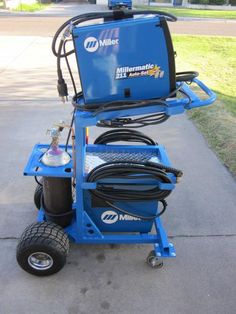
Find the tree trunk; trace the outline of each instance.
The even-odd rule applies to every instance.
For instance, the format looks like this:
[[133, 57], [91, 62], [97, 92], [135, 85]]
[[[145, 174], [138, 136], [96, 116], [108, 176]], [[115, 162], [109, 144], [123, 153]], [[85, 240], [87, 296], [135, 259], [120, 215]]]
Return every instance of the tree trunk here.
[[7, 7], [7, 5], [6, 0], [3, 0], [3, 8], [6, 9]]

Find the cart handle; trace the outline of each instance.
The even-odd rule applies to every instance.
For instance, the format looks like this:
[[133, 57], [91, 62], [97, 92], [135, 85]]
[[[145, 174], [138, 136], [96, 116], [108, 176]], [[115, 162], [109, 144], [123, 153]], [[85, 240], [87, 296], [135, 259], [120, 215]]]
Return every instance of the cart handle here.
[[203, 83], [203, 82], [196, 78], [195, 77], [192, 81], [197, 84], [200, 89], [207, 95], [210, 96], [206, 99], [200, 99], [185, 82], [180, 89], [184, 90], [182, 91], [187, 94], [191, 100], [191, 101], [189, 104], [185, 105], [185, 109], [190, 109], [198, 107], [206, 106], [212, 104], [216, 99], [217, 98], [215, 93]]

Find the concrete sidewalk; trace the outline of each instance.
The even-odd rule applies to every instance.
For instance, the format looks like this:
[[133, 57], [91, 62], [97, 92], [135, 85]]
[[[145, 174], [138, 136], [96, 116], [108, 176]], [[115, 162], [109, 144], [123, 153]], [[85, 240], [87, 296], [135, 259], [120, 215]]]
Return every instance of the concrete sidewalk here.
[[[70, 103], [64, 105], [58, 100], [56, 88], [56, 61], [51, 52], [51, 38], [41, 37], [0, 36], [0, 140], [1, 144], [0, 157], [3, 162], [0, 185], [0, 314], [23, 314], [27, 313], [42, 314], [48, 313], [67, 314], [109, 313], [120, 314], [154, 313], [173, 314], [197, 314], [201, 313], [214, 314], [234, 314], [236, 306], [236, 266], [236, 223], [236, 186], [235, 181], [209, 148], [195, 127], [184, 115], [172, 118], [162, 125], [145, 128], [143, 132], [165, 145], [173, 165], [184, 170], [183, 180], [168, 199], [169, 206], [163, 218], [163, 222], [177, 249], [177, 259], [166, 260], [163, 270], [151, 270], [144, 261], [152, 246], [126, 245], [106, 246], [72, 245], [66, 266], [56, 275], [44, 278], [38, 278], [25, 273], [17, 264], [15, 258], [15, 249], [18, 238], [26, 226], [35, 221], [37, 213], [33, 204], [33, 195], [35, 186], [33, 178], [22, 177], [22, 172], [33, 146], [37, 142], [49, 142], [45, 132], [55, 122], [61, 119], [70, 120], [72, 108]], [[91, 128], [91, 142], [103, 130]]]

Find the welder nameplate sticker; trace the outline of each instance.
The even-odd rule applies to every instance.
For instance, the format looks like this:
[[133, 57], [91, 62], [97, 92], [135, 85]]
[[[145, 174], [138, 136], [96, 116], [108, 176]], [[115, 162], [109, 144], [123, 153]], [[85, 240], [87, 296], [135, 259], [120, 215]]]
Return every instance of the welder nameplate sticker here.
[[121, 79], [134, 78], [148, 76], [156, 78], [154, 79], [161, 78], [164, 76], [164, 72], [158, 65], [150, 63], [147, 64], [135, 66], [129, 67], [131, 66], [117, 67], [116, 70], [115, 75], [115, 79], [119, 80]]

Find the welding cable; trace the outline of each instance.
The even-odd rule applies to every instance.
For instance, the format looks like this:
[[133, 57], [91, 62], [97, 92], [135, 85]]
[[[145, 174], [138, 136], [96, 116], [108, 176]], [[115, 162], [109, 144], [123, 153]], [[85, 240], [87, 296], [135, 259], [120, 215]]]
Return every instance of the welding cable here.
[[94, 142], [94, 144], [101, 144], [105, 145], [109, 143], [120, 142], [118, 141], [132, 142], [136, 142], [143, 143], [147, 145], [158, 145], [155, 141], [146, 135], [141, 132], [135, 130], [125, 129], [119, 129], [117, 130], [111, 130], [104, 133], [99, 136]]
[[[71, 130], [73, 126], [74, 122], [75, 115], [76, 109], [75, 107], [72, 114], [72, 117], [69, 130], [68, 133], [65, 146], [65, 150], [67, 153], [69, 141], [71, 136]], [[82, 96], [82, 93], [81, 92], [76, 95], [78, 95]]]
[[[142, 100], [128, 100], [112, 101], [105, 103], [82, 104], [78, 104], [77, 102], [78, 96], [79, 98], [81, 94], [77, 95], [74, 96], [73, 99], [72, 103], [74, 107], [79, 110], [92, 112], [94, 116], [95, 116], [100, 113], [108, 111], [113, 111], [123, 109], [129, 109], [138, 108], [146, 106], [152, 106], [156, 105], [166, 107], [168, 107], [168, 102], [167, 104], [166, 99], [170, 98], [176, 95], [177, 92], [182, 89], [183, 83], [180, 83], [176, 88], [164, 97], [158, 98], [153, 98]], [[164, 113], [159, 113], [162, 114]]]
[[[135, 15], [150, 15], [161, 16], [165, 18], [167, 20], [173, 22], [177, 21], [177, 18], [173, 15], [169, 13], [161, 11], [152, 11], [146, 10], [136, 11], [129, 10], [131, 11], [124, 11], [102, 12], [95, 12], [82, 14], [71, 18], [61, 25], [56, 32], [53, 38], [52, 45], [52, 51], [55, 56], [61, 55], [59, 56], [61, 57], [65, 57], [65, 54], [61, 54], [61, 51], [57, 50], [56, 47], [57, 41], [61, 33], [63, 33], [62, 38], [62, 40], [66, 36], [71, 32], [71, 28], [75, 26], [84, 22], [96, 19], [116, 19], [131, 18]], [[66, 53], [67, 56], [75, 52], [72, 50]]]
[[[168, 107], [168, 104], [164, 100], [160, 99], [154, 99], [131, 101], [123, 101], [111, 102], [103, 104], [97, 104], [81, 105], [77, 103], [76, 99], [76, 95], [73, 99], [72, 104], [76, 109], [83, 111], [89, 111], [95, 116], [100, 113], [107, 111], [114, 111], [122, 109], [122, 110], [140, 108], [140, 107], [149, 106], [159, 105], [164, 107]], [[155, 114], [144, 116], [137, 118], [119, 118], [107, 120], [102, 120], [98, 121], [97, 126], [101, 127], [118, 128], [126, 127], [127, 124], [129, 128], [136, 128], [143, 127], [148, 125], [152, 125], [159, 124], [167, 120], [170, 116], [165, 113], [161, 112]], [[179, 86], [176, 90], [180, 90]]]
[[[70, 136], [71, 134], [72, 144], [72, 151], [73, 167], [73, 177], [72, 186], [76, 185], [75, 184], [76, 176], [76, 162], [75, 145], [75, 132], [73, 127], [73, 123], [74, 119], [73, 117], [71, 123], [71, 124], [67, 126], [68, 125], [64, 126], [70, 129], [69, 130], [66, 145], [65, 151], [67, 151], [68, 147], [68, 144]], [[74, 113], [73, 116], [74, 117]]]
[[192, 102], [191, 98], [184, 90], [180, 90], [180, 93], [185, 96], [188, 100], [188, 104], [187, 102], [186, 106], [190, 104]]
[[148, 220], [147, 221], [156, 219], [157, 218], [162, 215], [165, 211], [167, 207], [167, 202], [164, 200], [159, 200], [159, 202], [161, 202], [163, 207], [161, 211], [157, 214], [152, 216], [145, 216], [132, 213], [125, 210], [111, 203], [112, 202], [105, 201], [106, 204], [116, 210], [124, 214], [137, 218], [144, 220]]
[[[91, 19], [91, 18], [95, 20], [96, 16], [100, 16], [100, 14], [93, 12], [95, 13], [87, 13], [76, 16], [68, 20], [59, 27], [55, 34], [53, 38], [52, 45], [52, 50], [53, 54], [57, 57], [58, 56], [62, 58], [66, 56], [60, 52], [62, 51], [60, 46], [57, 50], [56, 48], [58, 39], [61, 34], [62, 34], [60, 41], [63, 42], [65, 38], [69, 36], [71, 31], [70, 27], [75, 26], [78, 24]], [[74, 49], [66, 53], [67, 56], [75, 52]]]
[[[34, 176], [34, 178], [36, 182], [39, 186], [43, 186], [41, 182], [40, 181], [37, 176]], [[39, 167], [36, 167], [35, 171], [36, 170], [37, 171]]]
[[[105, 103], [80, 104], [76, 102], [78, 97], [77, 98], [77, 95], [73, 97], [73, 101], [72, 103], [78, 110], [92, 112], [94, 116], [95, 116], [100, 113], [108, 111], [113, 111], [123, 109], [130, 109], [137, 108], [145, 106], [159, 105], [164, 107], [168, 106], [164, 99], [159, 98], [143, 100], [127, 100], [113, 101]], [[167, 95], [166, 98], [169, 98], [169, 95]]]
[[135, 119], [131, 118], [119, 118], [108, 120], [102, 120], [97, 123], [98, 128], [99, 127], [110, 128], [139, 128], [151, 125], [154, 125], [162, 123], [167, 120], [171, 117], [164, 113], [159, 113], [159, 114], [143, 116], [139, 118]]
[[140, 184], [138, 185], [130, 183], [129, 184], [129, 180], [140, 179], [154, 179], [160, 182], [165, 183], [172, 183], [171, 179], [168, 176], [165, 171], [161, 170], [158, 166], [154, 166], [154, 163], [145, 163], [121, 161], [115, 162], [108, 162], [100, 165], [95, 168], [88, 174], [87, 179], [88, 182], [98, 182], [99, 180], [110, 179], [120, 179], [124, 180], [124, 184], [118, 184], [123, 188], [117, 188], [118, 183], [109, 184], [97, 183], [97, 190], [91, 190], [92, 194], [105, 200], [112, 201], [126, 201], [130, 200], [134, 201], [143, 200], [154, 200], [152, 199], [160, 200], [166, 198], [171, 192], [171, 190], [161, 190], [158, 186], [153, 188], [147, 189], [130, 189], [130, 186], [135, 187], [140, 186], [144, 186]]
[[[152, 220], [159, 216], [165, 211], [167, 204], [164, 199], [171, 193], [171, 190], [160, 190], [159, 187], [149, 188], [141, 184], [135, 184], [129, 183], [129, 180], [140, 179], [155, 179], [163, 183], [173, 183], [164, 170], [173, 173], [182, 173], [181, 171], [174, 168], [167, 167], [163, 165], [147, 162], [143, 163], [135, 162], [120, 161], [116, 162], [110, 162], [99, 165], [90, 172], [87, 177], [87, 182], [98, 182], [96, 190], [90, 190], [91, 194], [103, 200], [111, 207], [124, 213], [141, 219]], [[149, 217], [145, 216], [141, 216], [120, 208], [110, 202], [127, 201], [143, 201], [145, 200], [157, 200], [162, 202], [163, 208], [161, 212], [154, 216]], [[124, 180], [124, 183], [120, 184], [114, 182], [110, 184], [106, 183], [99, 183], [98, 180], [105, 180], [108, 179], [120, 179]]]
[[[41, 156], [39, 160], [40, 162], [44, 154], [46, 154], [49, 150], [51, 148], [52, 142], [51, 142], [46, 150]], [[35, 181], [38, 185], [43, 186], [41, 182], [39, 181], [42, 181], [38, 179], [38, 176], [34, 176]], [[39, 167], [38, 165], [35, 169], [36, 173], [38, 171]]]
[[[98, 121], [97, 126], [101, 127], [114, 128], [139, 128], [151, 125], [154, 125], [162, 123], [169, 119], [170, 116], [163, 112], [159, 112], [161, 113], [157, 113], [150, 115], [144, 116], [137, 118], [119, 118], [107, 120], [102, 120]], [[159, 104], [168, 107], [168, 103], [162, 99], [152, 99], [144, 101], [136, 102], [138, 103], [131, 105], [135, 107], [135, 105], [139, 104], [139, 106], [149, 105], [153, 105], [155, 101]], [[189, 102], [185, 105], [187, 105], [191, 103], [191, 98], [182, 90], [183, 82], [181, 82], [174, 91], [173, 91], [165, 98], [170, 98], [174, 96], [176, 97], [178, 92], [184, 95], [185, 95]], [[123, 104], [122, 109], [126, 109], [126, 105], [125, 107]], [[102, 109], [103, 108], [99, 109], [101, 111]]]
[[[65, 53], [62, 53], [63, 41], [71, 35], [72, 28], [84, 22], [99, 19], [116, 19], [131, 18], [135, 15], [149, 15], [151, 14], [157, 16], [163, 16], [166, 20], [174, 22], [178, 19], [171, 14], [165, 12], [159, 11], [152, 11], [144, 10], [142, 11], [124, 11], [102, 12], [95, 12], [82, 14], [71, 18], [61, 25], [54, 35], [52, 43], [52, 51], [54, 55], [60, 59], [75, 53], [75, 50], [73, 49]], [[56, 48], [58, 39], [61, 34], [62, 34], [58, 47], [58, 49]], [[59, 74], [61, 69], [60, 64], [60, 60], [57, 65]]]
[[76, 110], [74, 108], [72, 115], [72, 117], [68, 133], [65, 146], [65, 150], [67, 153], [69, 141], [71, 136], [71, 131], [74, 123], [74, 119], [75, 113]]
[[199, 76], [199, 73], [196, 71], [188, 71], [186, 72], [177, 72], [176, 75], [176, 82], [192, 82], [193, 79]]

